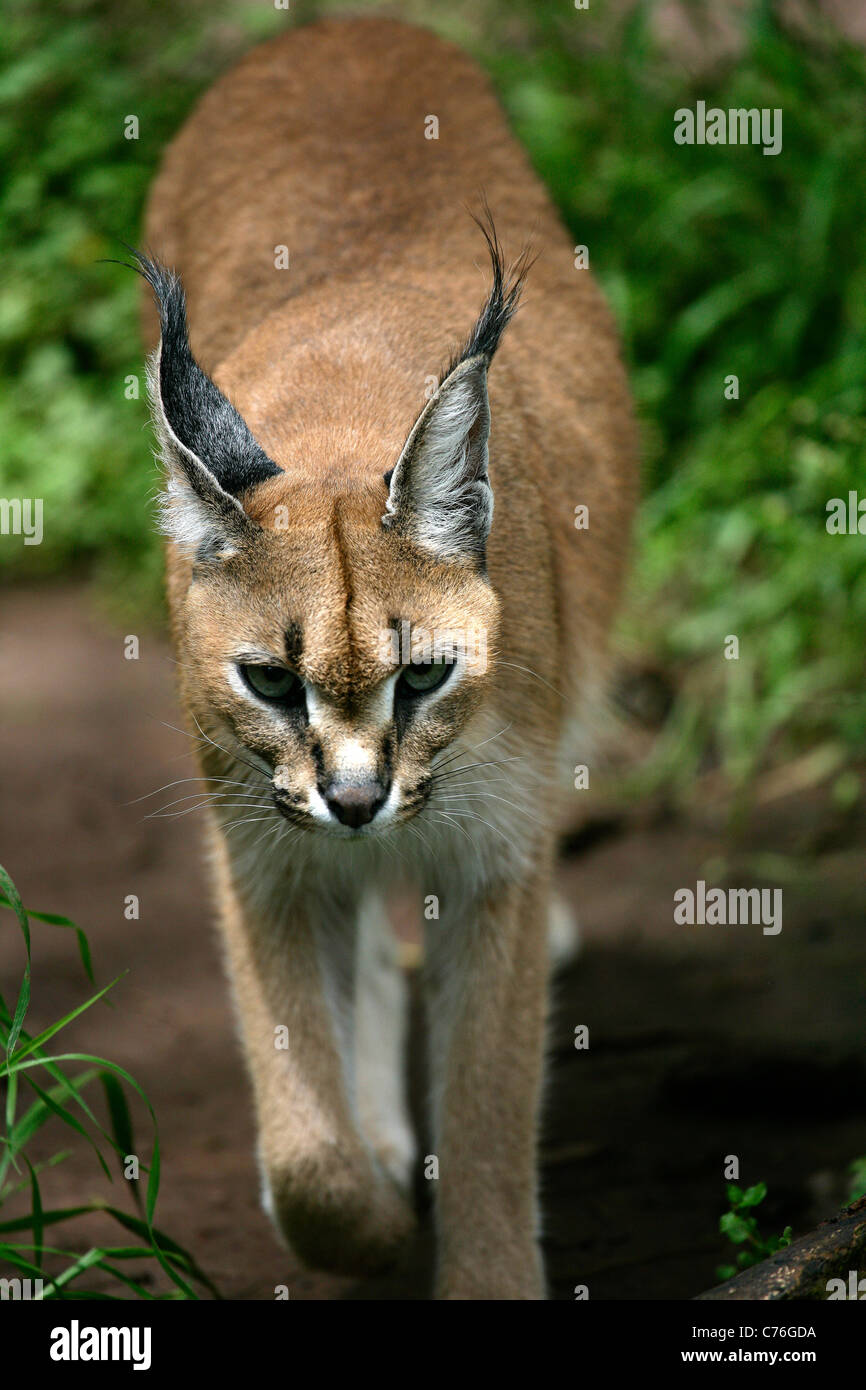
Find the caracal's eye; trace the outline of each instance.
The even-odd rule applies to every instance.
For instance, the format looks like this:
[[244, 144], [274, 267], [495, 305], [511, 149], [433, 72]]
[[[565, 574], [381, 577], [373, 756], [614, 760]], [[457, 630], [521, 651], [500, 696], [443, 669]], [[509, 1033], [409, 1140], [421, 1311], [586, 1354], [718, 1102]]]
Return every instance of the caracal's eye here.
[[397, 684], [396, 694], [411, 697], [428, 693], [442, 685], [452, 672], [454, 663], [444, 660], [413, 663], [405, 667]]
[[291, 671], [281, 666], [252, 664], [240, 664], [239, 669], [247, 683], [256, 694], [268, 700], [284, 702], [299, 698], [303, 688], [300, 679]]

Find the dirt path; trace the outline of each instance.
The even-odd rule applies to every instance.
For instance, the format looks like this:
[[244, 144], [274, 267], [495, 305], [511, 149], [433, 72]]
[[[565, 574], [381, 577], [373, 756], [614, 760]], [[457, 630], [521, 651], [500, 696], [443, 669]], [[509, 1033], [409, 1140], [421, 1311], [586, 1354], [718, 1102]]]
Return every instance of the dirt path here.
[[[847, 1161], [866, 1151], [866, 950], [863, 933], [863, 818], [833, 828], [833, 850], [817, 854], [812, 876], [785, 887], [782, 934], [764, 937], [759, 927], [674, 927], [673, 891], [694, 884], [722, 845], [709, 807], [703, 823], [662, 823], [609, 838], [562, 864], [562, 886], [581, 912], [586, 944], [582, 960], [559, 981], [553, 1025], [543, 1193], [548, 1262], [556, 1296], [569, 1299], [576, 1284], [588, 1284], [591, 1298], [685, 1298], [709, 1286], [727, 1250], [715, 1231], [722, 1207], [724, 1155], [739, 1154], [745, 1182], [766, 1180], [770, 1190], [761, 1225], [806, 1230], [843, 1199]], [[133, 799], [192, 772], [175, 702], [172, 663], [162, 640], [142, 634], [139, 661], [124, 660], [123, 636], [93, 618], [84, 590], [47, 589], [4, 594], [0, 654], [0, 854], [30, 907], [66, 913], [88, 929], [100, 983], [127, 969], [111, 1007], [97, 1006], [63, 1035], [69, 1044], [127, 1065], [151, 1094], [165, 1146], [158, 1224], [192, 1250], [229, 1298], [271, 1298], [276, 1284], [288, 1284], [293, 1298], [424, 1298], [428, 1241], [421, 1239], [400, 1274], [364, 1286], [303, 1272], [277, 1244], [258, 1207], [251, 1113], [208, 904], [195, 816], [149, 821]], [[84, 997], [86, 984], [68, 934], [36, 926], [31, 1029], [44, 1025]], [[815, 834], [816, 802], [774, 802], [752, 839], [752, 850], [791, 855]], [[56, 1169], [46, 1181], [46, 1199], [67, 1204], [107, 1190], [91, 1156], [84, 1154]], [[8, 993], [17, 982], [22, 951], [7, 914], [0, 921], [0, 977]], [[572, 1037], [580, 1023], [590, 1027], [590, 1050], [575, 1051]], [[123, 902], [132, 893], [140, 899], [140, 920], [126, 921]], [[52, 1148], [67, 1147], [67, 1133], [55, 1134]], [[97, 1219], [80, 1238], [100, 1232]]]

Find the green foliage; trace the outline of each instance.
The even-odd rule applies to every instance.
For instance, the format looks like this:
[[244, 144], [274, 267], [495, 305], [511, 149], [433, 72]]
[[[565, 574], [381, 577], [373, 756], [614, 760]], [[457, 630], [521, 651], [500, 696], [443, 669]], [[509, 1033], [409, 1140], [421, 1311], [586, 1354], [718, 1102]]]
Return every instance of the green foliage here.
[[720, 1217], [719, 1230], [731, 1243], [739, 1248], [736, 1258], [736, 1265], [720, 1265], [715, 1272], [720, 1282], [731, 1278], [738, 1272], [757, 1264], [791, 1243], [793, 1229], [788, 1225], [779, 1237], [765, 1238], [760, 1235], [756, 1218], [751, 1212], [765, 1200], [767, 1192], [766, 1183], [760, 1182], [743, 1191], [737, 1184], [728, 1184], [727, 1191], [729, 1210]]
[[[29, 1212], [0, 1221], [0, 1260], [27, 1278], [44, 1280], [43, 1299], [113, 1298], [117, 1295], [85, 1290], [80, 1281], [89, 1270], [97, 1268], [137, 1298], [199, 1299], [195, 1285], [217, 1296], [216, 1290], [189, 1253], [153, 1224], [160, 1179], [160, 1143], [155, 1114], [145, 1091], [125, 1069], [105, 1059], [78, 1052], [50, 1054], [44, 1045], [111, 991], [116, 979], [33, 1037], [25, 1030], [24, 1023], [30, 1000], [31, 972], [30, 918], [75, 932], [86, 976], [94, 983], [89, 946], [84, 931], [62, 916], [27, 911], [7, 871], [0, 865], [0, 907], [13, 911], [24, 941], [25, 965], [13, 1010], [0, 992], [0, 1081], [5, 1082], [5, 1102], [0, 1133], [0, 1209], [23, 1190], [30, 1194]], [[27, 1148], [48, 1121], [61, 1122], [92, 1149], [105, 1180], [113, 1181], [109, 1160], [114, 1158], [123, 1173], [124, 1159], [136, 1152], [125, 1086], [143, 1102], [152, 1124], [151, 1165], [139, 1164], [148, 1178], [143, 1200], [135, 1183], [129, 1182], [140, 1212], [136, 1215], [101, 1200], [63, 1209], [44, 1206], [39, 1175], [68, 1158], [70, 1151], [59, 1151], [43, 1162], [32, 1162]], [[45, 1242], [46, 1229], [96, 1212], [111, 1218], [135, 1243], [96, 1245], [82, 1252]], [[118, 1262], [140, 1262], [155, 1259], [170, 1282], [170, 1293], [154, 1294], [137, 1275], [120, 1268]], [[85, 1093], [98, 1080], [103, 1086], [111, 1129], [101, 1125]], [[19, 1113], [20, 1087], [32, 1093], [32, 1102]], [[70, 1075], [67, 1065], [85, 1063], [87, 1068]], [[44, 1266], [50, 1256], [51, 1272]]]
[[[866, 608], [862, 537], [826, 533], [826, 503], [862, 485], [866, 340], [866, 226], [861, 211], [866, 163], [865, 57], [828, 30], [808, 41], [781, 27], [768, 3], [755, 3], [742, 54], [694, 79], [652, 39], [651, 3], [638, 3], [624, 20], [556, 0], [447, 1], [433, 11], [407, 2], [407, 13], [470, 44], [492, 75], [514, 125], [614, 306], [632, 372], [642, 425], [645, 492], [623, 632], [635, 655], [666, 667], [681, 695], [657, 755], [660, 768], [685, 787], [708, 758], [744, 787], [762, 764], [820, 742], [839, 763], [866, 746], [861, 650]], [[0, 246], [5, 274], [0, 292], [0, 494], [44, 497], [46, 538], [40, 547], [0, 546], [0, 572], [65, 572], [81, 561], [129, 608], [156, 601], [160, 560], [149, 512], [155, 479], [143, 401], [124, 400], [124, 378], [141, 372], [135, 277], [98, 259], [122, 254], [119, 238], [136, 241], [145, 192], [164, 146], [202, 89], [255, 38], [343, 3], [298, 3], [289, 13], [231, 0], [131, 7], [116, 0], [68, 0], [61, 13], [47, 0], [8, 0], [4, 22], [5, 65], [0, 72]], [[700, 100], [716, 106], [782, 108], [783, 152], [766, 157], [757, 146], [676, 146], [673, 113]], [[741, 640], [739, 662], [722, 660], [723, 641], [732, 632]], [[123, 139], [124, 116], [139, 116], [140, 140]], [[739, 399], [725, 399], [725, 378], [739, 378]], [[860, 794], [849, 779], [838, 796]]]
[[[637, 527], [637, 552], [624, 630], [635, 652], [669, 669], [683, 694], [658, 758], [686, 783], [707, 755], [724, 766], [734, 784], [746, 783], [783, 734], [791, 754], [819, 739], [850, 753], [866, 746], [866, 703], [862, 696], [862, 634], [866, 613], [864, 538], [826, 533], [827, 502], [862, 486], [866, 419], [866, 228], [861, 213], [866, 165], [866, 60], [829, 31], [809, 43], [780, 28], [765, 4], [755, 4], [743, 56], [693, 81], [660, 54], [649, 34], [650, 5], [639, 5], [626, 24], [590, 49], [567, 7], [541, 2], [530, 26], [532, 55], [501, 52], [492, 63], [513, 121], [617, 312], [634, 381], [643, 429], [646, 498]], [[709, 106], [782, 108], [783, 150], [773, 157], [752, 146], [679, 146], [673, 140], [673, 112], [702, 98]], [[740, 660], [728, 663], [720, 655], [728, 633], [740, 637]], [[725, 399], [725, 379], [739, 378], [739, 399]]]
[[[81, 563], [100, 572], [106, 591], [123, 597], [127, 610], [160, 602], [160, 552], [153, 525], [151, 500], [156, 480], [148, 430], [138, 318], [139, 281], [133, 274], [101, 259], [125, 257], [123, 242], [138, 242], [143, 202], [162, 150], [199, 94], [231, 53], [244, 50], [262, 27], [259, 7], [197, 3], [180, 8], [164, 0], [133, 7], [115, 0], [68, 0], [60, 9], [48, 0], [9, 0], [4, 9], [3, 65], [0, 69], [0, 251], [4, 272], [0, 286], [0, 495], [41, 497], [44, 504], [44, 542], [36, 548], [0, 543], [0, 573], [65, 573]], [[129, 113], [139, 117], [139, 140], [125, 139], [123, 122]], [[125, 379], [139, 377], [139, 400], [125, 398]], [[215, 22], [231, 10], [233, 23], [223, 30]], [[273, 9], [263, 16], [273, 26], [280, 18]]]
[[866, 1196], [866, 1154], [852, 1161], [849, 1168], [850, 1178], [850, 1188], [848, 1196], [848, 1203], [852, 1203]]

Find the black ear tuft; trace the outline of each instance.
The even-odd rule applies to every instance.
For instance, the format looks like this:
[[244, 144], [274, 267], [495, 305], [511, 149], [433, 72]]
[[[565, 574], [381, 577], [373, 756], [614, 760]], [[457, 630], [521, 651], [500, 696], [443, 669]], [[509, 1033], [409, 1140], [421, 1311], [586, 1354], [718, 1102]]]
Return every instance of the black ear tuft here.
[[[166, 421], [179, 442], [203, 464], [225, 493], [236, 498], [267, 478], [277, 475], [281, 471], [255, 440], [240, 414], [195, 361], [189, 345], [185, 296], [180, 278], [164, 265], [133, 250], [135, 267], [152, 288], [160, 319], [161, 338], [158, 379], [159, 395]], [[196, 491], [200, 491], [198, 470], [192, 469], [189, 480]]]
[[486, 373], [507, 325], [517, 309], [525, 278], [535, 257], [528, 246], [513, 265], [507, 268], [489, 207], [482, 198], [482, 217], [474, 217], [486, 240], [493, 269], [493, 284], [466, 344], [455, 353], [440, 378], [439, 385], [416, 420], [394, 469], [384, 475], [389, 491], [382, 527], [403, 535], [441, 559], [470, 563], [483, 572], [486, 544], [493, 518], [493, 495], [488, 475], [490, 416]]
[[471, 214], [485, 238], [490, 256], [493, 275], [493, 285], [470, 335], [463, 347], [455, 352], [441, 377], [442, 381], [464, 361], [477, 356], [484, 358], [488, 365], [496, 352], [504, 330], [517, 309], [527, 275], [536, 258], [531, 246], [527, 245], [512, 266], [507, 267], [489, 206], [483, 198], [481, 216]]

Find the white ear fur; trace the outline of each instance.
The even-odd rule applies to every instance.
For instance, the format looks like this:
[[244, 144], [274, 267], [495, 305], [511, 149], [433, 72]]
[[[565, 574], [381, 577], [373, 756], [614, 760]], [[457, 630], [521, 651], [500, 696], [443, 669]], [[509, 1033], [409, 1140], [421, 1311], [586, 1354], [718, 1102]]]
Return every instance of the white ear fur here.
[[175, 434], [165, 413], [160, 386], [160, 369], [162, 340], [147, 361], [147, 383], [152, 419], [158, 444], [158, 458], [164, 468], [165, 486], [159, 500], [160, 530], [184, 550], [194, 554], [205, 550], [225, 558], [236, 551], [235, 539], [239, 525], [251, 526], [251, 522], [238, 500], [225, 491], [208, 468]]
[[489, 411], [486, 382], [488, 361], [480, 355], [462, 362], [446, 379], [419, 416], [391, 476], [384, 525], [398, 531], [441, 558], [483, 558], [485, 543], [492, 523], [493, 497], [487, 476], [488, 461]]

